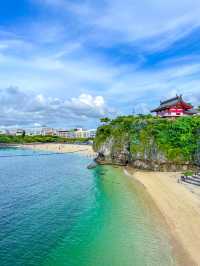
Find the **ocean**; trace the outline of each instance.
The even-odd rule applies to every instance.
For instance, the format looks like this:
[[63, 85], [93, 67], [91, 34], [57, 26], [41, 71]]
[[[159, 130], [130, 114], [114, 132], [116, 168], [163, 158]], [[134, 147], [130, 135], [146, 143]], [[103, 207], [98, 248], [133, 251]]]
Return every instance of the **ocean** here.
[[169, 266], [177, 264], [168, 232], [160, 214], [154, 204], [141, 185], [125, 176], [121, 168], [108, 166], [99, 166], [95, 169], [90, 170], [86, 169], [91, 159], [77, 154], [47, 154], [40, 157], [41, 152], [22, 149], [8, 148], [0, 148], [0, 266], [146, 266]]

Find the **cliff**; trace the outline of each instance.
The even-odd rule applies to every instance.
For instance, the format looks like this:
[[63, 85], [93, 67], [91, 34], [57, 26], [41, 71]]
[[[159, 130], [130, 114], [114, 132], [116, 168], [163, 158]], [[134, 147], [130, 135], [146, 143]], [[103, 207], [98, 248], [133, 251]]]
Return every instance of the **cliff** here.
[[141, 116], [139, 117], [129, 116], [119, 117], [117, 119], [110, 121], [98, 128], [96, 138], [94, 142], [94, 148], [98, 155], [97, 162], [101, 164], [112, 164], [125, 165], [129, 164], [137, 168], [156, 171], [185, 171], [189, 169], [197, 169], [200, 165], [200, 117], [185, 117], [174, 120], [161, 119], [149, 116]]

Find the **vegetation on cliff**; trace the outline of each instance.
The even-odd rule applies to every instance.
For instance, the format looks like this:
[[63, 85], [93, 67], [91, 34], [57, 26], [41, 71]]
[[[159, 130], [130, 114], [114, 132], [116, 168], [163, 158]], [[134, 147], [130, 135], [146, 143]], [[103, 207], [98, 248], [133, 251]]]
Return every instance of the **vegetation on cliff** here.
[[126, 146], [130, 155], [133, 159], [139, 155], [147, 160], [151, 160], [155, 153], [161, 152], [168, 161], [175, 162], [185, 162], [183, 161], [193, 162], [196, 158], [199, 152], [198, 149], [200, 141], [200, 116], [182, 117], [173, 120], [154, 117], [150, 115], [144, 116], [120, 116], [113, 120], [106, 119], [102, 119], [103, 125], [98, 128], [96, 137], [94, 143], [94, 148], [97, 152], [101, 147], [101, 146], [110, 140], [112, 140], [112, 149], [122, 150], [123, 147]]

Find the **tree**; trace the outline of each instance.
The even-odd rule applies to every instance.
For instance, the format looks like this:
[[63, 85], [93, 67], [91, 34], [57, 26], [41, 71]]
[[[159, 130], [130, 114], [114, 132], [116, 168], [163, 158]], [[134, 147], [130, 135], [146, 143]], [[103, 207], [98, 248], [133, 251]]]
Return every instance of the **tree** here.
[[26, 134], [25, 130], [23, 130], [22, 137], [24, 138]]
[[109, 123], [111, 120], [107, 117], [103, 118], [100, 119], [101, 123]]

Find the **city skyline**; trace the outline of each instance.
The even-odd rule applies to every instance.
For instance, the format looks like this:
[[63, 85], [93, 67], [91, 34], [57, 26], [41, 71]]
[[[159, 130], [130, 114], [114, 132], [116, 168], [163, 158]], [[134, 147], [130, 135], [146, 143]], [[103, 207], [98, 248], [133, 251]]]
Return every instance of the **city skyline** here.
[[53, 136], [66, 138], [70, 139], [87, 138], [94, 138], [96, 135], [96, 129], [85, 129], [81, 128], [69, 129], [61, 129], [45, 127], [37, 127], [33, 128], [9, 128], [11, 129], [6, 128], [2, 129], [0, 127], [0, 136], [47, 136]]

